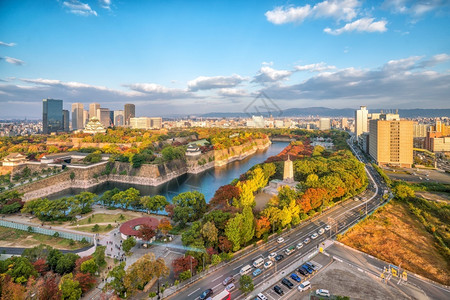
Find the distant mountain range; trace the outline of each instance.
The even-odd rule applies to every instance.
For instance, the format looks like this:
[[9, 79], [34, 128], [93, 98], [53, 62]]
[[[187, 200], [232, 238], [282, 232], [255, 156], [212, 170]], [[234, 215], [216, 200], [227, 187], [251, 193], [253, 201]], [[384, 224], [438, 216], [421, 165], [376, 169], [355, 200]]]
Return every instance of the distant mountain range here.
[[[310, 107], [306, 108], [293, 108], [277, 111], [272, 111], [272, 117], [305, 117], [309, 116], [332, 117], [354, 117], [355, 109], [347, 108], [339, 109], [335, 109], [323, 107]], [[450, 117], [450, 109], [398, 109], [398, 112], [402, 118], [429, 117], [443, 117], [445, 116]], [[202, 117], [217, 118], [238, 117], [246, 118], [256, 113], [243, 113], [212, 112], [210, 113], [203, 114], [199, 116]], [[379, 113], [382, 109], [369, 109], [369, 113]], [[390, 112], [395, 113], [395, 110], [387, 110], [382, 110], [386, 113]], [[270, 114], [261, 112], [260, 115], [268, 116]]]

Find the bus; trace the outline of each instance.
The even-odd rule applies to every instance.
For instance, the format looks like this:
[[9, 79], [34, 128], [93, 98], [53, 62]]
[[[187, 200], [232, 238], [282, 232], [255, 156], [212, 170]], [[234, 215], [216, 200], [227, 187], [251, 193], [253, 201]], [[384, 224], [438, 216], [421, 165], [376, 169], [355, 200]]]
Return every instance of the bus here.
[[213, 300], [230, 300], [231, 298], [230, 291], [229, 293], [226, 289], [224, 290], [220, 293], [216, 295], [212, 298], [209, 299]]

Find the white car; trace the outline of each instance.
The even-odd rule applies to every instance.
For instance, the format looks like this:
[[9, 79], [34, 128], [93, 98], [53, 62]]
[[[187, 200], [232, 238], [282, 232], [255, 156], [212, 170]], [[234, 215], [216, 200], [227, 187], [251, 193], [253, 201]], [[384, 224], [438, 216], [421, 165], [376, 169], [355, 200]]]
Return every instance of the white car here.
[[305, 281], [299, 285], [298, 288], [298, 289], [300, 292], [305, 291], [309, 289], [311, 289], [311, 285], [309, 281]]
[[325, 228], [326, 231], [329, 231], [331, 228], [330, 224], [329, 226], [328, 224]]
[[301, 249], [303, 247], [303, 243], [301, 242], [299, 243], [298, 243], [296, 247], [297, 249]]
[[261, 293], [260, 293], [257, 295], [258, 299], [263, 300], [268, 300], [268, 298], [264, 295]]
[[328, 290], [322, 289], [317, 289], [316, 291], [316, 295], [320, 296], [329, 297], [330, 297], [330, 292]]
[[226, 290], [230, 292], [235, 289], [235, 284], [233, 283], [229, 283], [231, 284], [227, 285]]
[[278, 255], [276, 254], [278, 253], [274, 252], [270, 254], [269, 253], [268, 259], [272, 261], [274, 261], [276, 256]]
[[310, 242], [310, 238], [306, 238], [303, 242], [304, 244], [308, 244]]
[[273, 262], [269, 260], [270, 261], [265, 262], [264, 264], [264, 268], [267, 269], [273, 266]]
[[311, 235], [311, 239], [315, 239], [319, 236], [317, 235], [319, 234], [315, 233]]
[[277, 242], [281, 244], [282, 243], [284, 242], [284, 238], [280, 237], [277, 239]]
[[321, 235], [326, 231], [322, 228], [320, 230], [319, 228], [318, 234]]

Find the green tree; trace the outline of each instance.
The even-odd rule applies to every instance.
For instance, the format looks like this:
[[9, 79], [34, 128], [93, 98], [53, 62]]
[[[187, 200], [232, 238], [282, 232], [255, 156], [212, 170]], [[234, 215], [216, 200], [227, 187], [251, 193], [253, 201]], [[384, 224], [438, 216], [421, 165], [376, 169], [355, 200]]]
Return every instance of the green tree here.
[[242, 215], [243, 215], [241, 230], [241, 244], [242, 244], [246, 245], [253, 237], [255, 233], [255, 231], [254, 216], [251, 208], [247, 206], [243, 209]]
[[97, 263], [96, 263], [94, 258], [88, 260], [83, 262], [81, 265], [80, 270], [84, 273], [89, 273], [93, 275], [97, 272], [98, 268], [98, 267]]
[[73, 180], [75, 179], [75, 173], [72, 171], [70, 174], [70, 179]]
[[147, 209], [150, 211], [156, 212], [161, 211], [166, 207], [166, 205], [170, 204], [164, 196], [160, 195], [156, 195], [151, 197], [149, 196], [145, 196], [140, 199], [141, 204]]
[[253, 281], [251, 277], [247, 275], [242, 275], [239, 280], [240, 288], [241, 292], [245, 294], [246, 295], [250, 292], [254, 290], [254, 286]]
[[398, 199], [403, 200], [413, 198], [415, 197], [415, 193], [413, 189], [412, 189], [408, 186], [404, 184], [399, 184], [393, 188], [393, 191], [395, 195]]
[[72, 272], [73, 268], [74, 270], [76, 260], [80, 257], [79, 256], [73, 253], [67, 253], [62, 256], [59, 259], [56, 266], [55, 271], [61, 275]]
[[221, 255], [213, 254], [211, 258], [211, 263], [212, 265], [216, 265], [220, 263], [222, 260], [220, 256]]
[[218, 237], [218, 231], [216, 227], [213, 222], [209, 221], [203, 225], [201, 232], [204, 238], [208, 241], [210, 245], [214, 245], [217, 241]]
[[122, 298], [124, 298], [126, 291], [127, 291], [124, 285], [123, 281], [126, 273], [125, 270], [125, 262], [122, 262], [117, 266], [112, 269], [108, 274], [108, 277], [112, 279], [106, 285], [108, 289], [110, 289], [114, 290], [115, 294]]
[[140, 191], [134, 188], [130, 188], [128, 189], [120, 192], [112, 196], [112, 202], [121, 205], [123, 209], [125, 209], [130, 206], [132, 207], [136, 207], [140, 205]]
[[180, 225], [185, 226], [186, 223], [195, 221], [201, 218], [206, 211], [207, 206], [204, 195], [196, 190], [192, 192], [187, 192], [181, 193], [173, 198], [172, 201], [175, 207], [174, 206], [173, 220], [180, 223]]
[[34, 267], [26, 257], [17, 256], [19, 257], [12, 257], [6, 260], [4, 263], [8, 271], [2, 270], [2, 274], [4, 272], [8, 275], [17, 283], [23, 283], [27, 281], [30, 276], [37, 277], [38, 274]]
[[48, 254], [47, 257], [47, 263], [50, 269], [54, 270], [55, 272], [58, 262], [63, 255], [61, 251], [57, 249], [51, 249]]
[[65, 275], [61, 278], [59, 285], [59, 289], [61, 290], [62, 294], [62, 299], [65, 300], [77, 300], [81, 298], [82, 292], [79, 282], [75, 280], [73, 280], [73, 275], [74, 274], [70, 273]]
[[126, 254], [128, 254], [132, 248], [136, 245], [136, 241], [134, 237], [130, 236], [122, 243], [122, 245], [123, 249]]
[[183, 245], [188, 246], [194, 245], [195, 244], [199, 244], [201, 240], [201, 244], [203, 244], [202, 232], [202, 228], [201, 224], [198, 220], [197, 222], [193, 222], [189, 228], [185, 231], [182, 234], [181, 240], [182, 240]]
[[233, 251], [238, 251], [240, 248], [241, 244], [241, 224], [243, 223], [243, 219], [244, 219], [243, 215], [239, 213], [237, 213], [234, 218], [231, 218], [228, 222], [225, 229], [225, 234], [228, 239], [233, 245]]
[[92, 209], [91, 207], [93, 203], [94, 203], [96, 199], [96, 195], [92, 193], [88, 192], [83, 192], [75, 196], [75, 200], [80, 207], [81, 208], [81, 212], [82, 214], [90, 212]]
[[97, 246], [96, 249], [92, 255], [96, 263], [99, 268], [105, 266], [106, 264], [105, 256], [106, 246]]

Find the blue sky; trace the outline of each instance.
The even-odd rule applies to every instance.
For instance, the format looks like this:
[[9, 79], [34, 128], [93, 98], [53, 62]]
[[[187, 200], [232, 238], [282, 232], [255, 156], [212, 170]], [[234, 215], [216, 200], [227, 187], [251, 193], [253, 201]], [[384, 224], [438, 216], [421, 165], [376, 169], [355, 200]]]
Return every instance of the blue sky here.
[[0, 117], [40, 117], [42, 98], [63, 98], [66, 109], [74, 102], [98, 102], [111, 109], [121, 109], [124, 103], [136, 103], [137, 116], [147, 116], [220, 111], [241, 112], [262, 90], [281, 108], [320, 106], [339, 108], [366, 105], [371, 108], [450, 108], [450, 0], [410, 0], [371, 1], [354, 0], [282, 1], [191, 1], [59, 0], [12, 1], [2, 0], [0, 4]]

